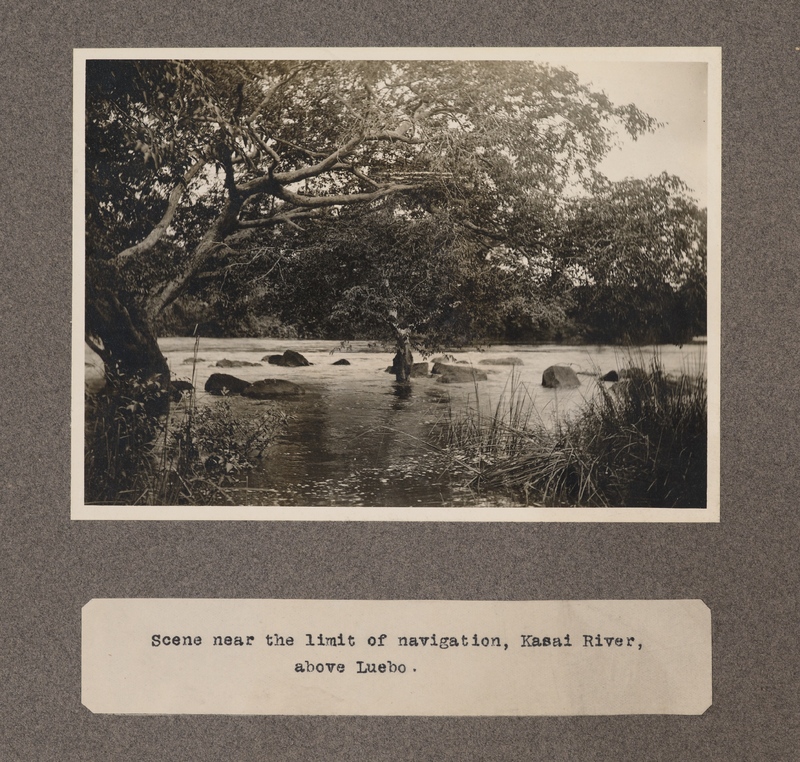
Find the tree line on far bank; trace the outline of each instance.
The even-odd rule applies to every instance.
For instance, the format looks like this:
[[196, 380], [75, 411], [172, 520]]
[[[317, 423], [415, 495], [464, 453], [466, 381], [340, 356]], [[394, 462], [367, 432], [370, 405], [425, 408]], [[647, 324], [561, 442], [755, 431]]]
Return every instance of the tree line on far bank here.
[[[579, 198], [545, 218], [514, 221], [514, 228], [487, 240], [464, 235], [457, 224], [439, 211], [413, 213], [404, 197], [373, 208], [342, 211], [335, 222], [309, 225], [290, 241], [260, 248], [255, 259], [232, 266], [222, 275], [201, 279], [170, 307], [157, 322], [160, 335], [231, 337], [260, 336], [346, 340], [386, 338], [386, 316], [394, 311], [422, 346], [435, 347], [491, 343], [585, 342], [614, 344], [684, 343], [706, 333], [706, 289], [705, 212], [694, 204], [677, 178], [663, 176], [617, 183], [597, 182], [590, 196]], [[533, 230], [547, 243], [538, 247], [515, 245], [514, 235]]]

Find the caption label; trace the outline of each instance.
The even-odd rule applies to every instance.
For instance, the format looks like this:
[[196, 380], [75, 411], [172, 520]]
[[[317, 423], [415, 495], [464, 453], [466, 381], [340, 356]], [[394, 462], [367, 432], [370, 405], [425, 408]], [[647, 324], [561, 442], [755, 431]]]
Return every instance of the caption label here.
[[546, 601], [542, 602], [94, 599], [83, 608], [82, 701], [94, 713], [485, 716], [651, 714], [701, 714], [711, 705], [711, 621], [709, 609], [700, 601]]

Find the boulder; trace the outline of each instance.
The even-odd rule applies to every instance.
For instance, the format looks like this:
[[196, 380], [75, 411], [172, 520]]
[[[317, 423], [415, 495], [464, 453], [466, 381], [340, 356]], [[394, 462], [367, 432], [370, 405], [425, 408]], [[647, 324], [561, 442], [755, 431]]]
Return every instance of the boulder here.
[[257, 363], [246, 361], [240, 360], [236, 360], [222, 359], [216, 363], [216, 367], [225, 367], [229, 368], [242, 367], [252, 367], [261, 366], [261, 363]]
[[427, 377], [429, 374], [429, 362], [419, 362], [411, 364], [410, 377]]
[[224, 393], [233, 394], [241, 394], [243, 390], [249, 386], [250, 382], [243, 380], [231, 375], [222, 373], [212, 373], [206, 382], [205, 387], [205, 391], [211, 394], [220, 395]]
[[[430, 367], [428, 362], [421, 362], [417, 363], [412, 363], [410, 370], [410, 377], [427, 377], [430, 372]], [[390, 373], [395, 373], [396, 371], [394, 365], [387, 367], [385, 372]]]
[[605, 382], [617, 382], [619, 379], [618, 371], [612, 370], [607, 373], [601, 377], [601, 380]]
[[554, 365], [547, 368], [544, 372], [542, 378], [542, 386], [549, 388], [577, 388], [581, 383], [575, 372], [571, 367], [567, 366]]
[[287, 350], [283, 353], [284, 363], [283, 363], [285, 367], [296, 367], [309, 366], [312, 364], [301, 354], [293, 350]]
[[438, 383], [465, 383], [477, 381], [487, 380], [487, 374], [483, 371], [470, 367], [465, 367], [458, 365], [451, 365], [435, 362], [431, 373], [438, 376]]
[[312, 364], [301, 354], [293, 350], [287, 350], [281, 355], [271, 355], [263, 357], [262, 360], [267, 360], [269, 364], [285, 367], [296, 367], [309, 366]]
[[479, 364], [484, 365], [497, 365], [518, 366], [523, 365], [523, 361], [519, 358], [511, 356], [510, 357], [491, 359], [484, 359], [479, 361]]
[[170, 384], [170, 398], [176, 402], [180, 400], [185, 392], [191, 392], [194, 388], [190, 382], [185, 380], [172, 380]]
[[346, 359], [342, 358], [342, 359], [338, 360], [331, 364], [341, 366], [351, 365], [350, 361]]
[[295, 395], [305, 394], [305, 390], [300, 386], [292, 382], [280, 379], [264, 379], [248, 385], [242, 392], [242, 396], [258, 399], [267, 399], [280, 396]]

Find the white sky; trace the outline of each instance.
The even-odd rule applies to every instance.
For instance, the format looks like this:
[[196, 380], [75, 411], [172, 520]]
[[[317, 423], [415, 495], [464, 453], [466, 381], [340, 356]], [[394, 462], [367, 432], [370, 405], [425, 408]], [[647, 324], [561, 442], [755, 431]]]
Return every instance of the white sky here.
[[592, 89], [602, 91], [617, 105], [632, 103], [665, 125], [654, 133], [644, 135], [635, 142], [625, 135], [623, 147], [611, 151], [598, 168], [613, 181], [629, 177], [641, 178], [665, 172], [679, 176], [690, 187], [701, 207], [708, 204], [708, 88], [707, 63], [668, 62], [598, 62], [582, 61], [577, 63], [565, 62], [564, 66], [578, 75], [582, 83], [593, 85]]

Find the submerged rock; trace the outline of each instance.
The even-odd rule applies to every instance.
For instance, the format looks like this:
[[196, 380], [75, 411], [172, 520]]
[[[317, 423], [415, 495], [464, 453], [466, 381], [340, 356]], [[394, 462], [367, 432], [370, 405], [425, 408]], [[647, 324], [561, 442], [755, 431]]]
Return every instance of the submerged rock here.
[[542, 386], [549, 388], [577, 388], [581, 383], [574, 370], [568, 366], [555, 365], [547, 368], [544, 372], [542, 378]]
[[343, 359], [338, 360], [331, 364], [338, 366], [347, 366], [351, 365], [350, 361], [346, 359], [342, 358]]
[[312, 364], [301, 354], [293, 350], [287, 350], [281, 355], [272, 355], [264, 356], [261, 360], [267, 360], [269, 364], [277, 365], [283, 367], [298, 367], [309, 366]]
[[196, 362], [206, 362], [205, 358], [199, 357], [195, 358], [193, 357], [189, 357], [182, 360], [183, 364], [193, 364]]
[[207, 380], [204, 388], [206, 392], [216, 395], [222, 395], [223, 393], [234, 394], [241, 394], [243, 390], [249, 386], [250, 382], [238, 378], [229, 374], [219, 373], [212, 373]]
[[256, 363], [247, 361], [239, 360], [230, 360], [226, 358], [221, 360], [216, 363], [216, 367], [226, 367], [230, 368], [239, 367], [252, 367], [261, 366], [261, 363]]
[[500, 365], [519, 366], [524, 364], [522, 360], [518, 357], [510, 356], [510, 357], [491, 359], [484, 359], [479, 361], [479, 364], [484, 365]]
[[426, 390], [426, 394], [431, 401], [437, 404], [446, 404], [450, 402], [451, 398], [449, 392], [448, 392], [434, 388]]
[[454, 355], [443, 354], [435, 357], [431, 358], [431, 362], [435, 365], [436, 364], [445, 364], [453, 362], [459, 362]]
[[471, 367], [465, 367], [458, 365], [451, 365], [435, 362], [431, 373], [438, 376], [438, 383], [464, 383], [478, 381], [487, 380], [488, 376], [485, 372]]
[[305, 394], [305, 389], [299, 385], [292, 382], [280, 379], [264, 379], [248, 385], [242, 392], [242, 396], [257, 399], [267, 399], [278, 396]]

